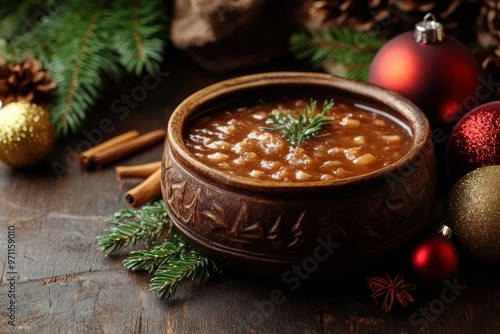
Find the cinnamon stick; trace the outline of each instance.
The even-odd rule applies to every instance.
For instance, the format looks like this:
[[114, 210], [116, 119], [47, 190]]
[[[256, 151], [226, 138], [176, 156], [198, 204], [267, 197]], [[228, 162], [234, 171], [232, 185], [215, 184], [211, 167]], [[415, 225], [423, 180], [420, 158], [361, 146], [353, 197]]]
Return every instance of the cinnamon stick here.
[[118, 166], [115, 168], [117, 175], [118, 179], [135, 178], [145, 179], [154, 173], [157, 169], [161, 167], [161, 161], [157, 161], [159, 162], [154, 162], [146, 164], [139, 165], [133, 166]]
[[157, 143], [165, 140], [166, 134], [166, 130], [156, 130], [117, 144], [97, 152], [90, 161], [89, 168], [101, 169], [104, 166], [110, 163], [153, 145]]
[[125, 196], [127, 202], [131, 207], [135, 208], [139, 208], [143, 205], [161, 196], [161, 168], [158, 168], [154, 173], [150, 175], [147, 179], [134, 188], [127, 192]]
[[85, 151], [80, 154], [80, 161], [82, 167], [88, 169], [94, 156], [98, 153], [127, 141], [133, 138], [139, 137], [140, 133], [134, 130], [135, 131], [130, 131], [99, 144], [90, 149]]

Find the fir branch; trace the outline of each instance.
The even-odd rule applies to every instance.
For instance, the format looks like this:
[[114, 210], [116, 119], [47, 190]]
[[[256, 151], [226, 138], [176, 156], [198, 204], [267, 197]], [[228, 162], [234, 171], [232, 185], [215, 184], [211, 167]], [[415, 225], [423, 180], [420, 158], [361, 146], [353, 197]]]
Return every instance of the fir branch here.
[[154, 244], [162, 235], [166, 231], [171, 231], [172, 223], [167, 213], [163, 201], [157, 201], [146, 205], [141, 210], [133, 210], [125, 209], [116, 213], [113, 219], [109, 222], [110, 228], [106, 229], [105, 234], [97, 237], [98, 244], [102, 251], [109, 254], [134, 245], [143, 239], [148, 247]]
[[[131, 271], [144, 270], [154, 274], [150, 284], [150, 290], [160, 298], [165, 299], [172, 296], [181, 282], [189, 277], [193, 280], [198, 279], [198, 284], [207, 279], [211, 274], [221, 272], [217, 264], [191, 247], [189, 243], [179, 235], [172, 231], [172, 223], [166, 211], [165, 205], [161, 200], [146, 205], [138, 210], [122, 210], [116, 213], [114, 218], [110, 223], [111, 227], [105, 231], [105, 235], [97, 237], [98, 244], [102, 251], [109, 254], [133, 245], [142, 240], [146, 240], [147, 249], [134, 251], [123, 261], [124, 266]], [[161, 243], [158, 243], [165, 230], [172, 234]]]
[[176, 234], [173, 238], [164, 240], [164, 242], [158, 245], [151, 250], [146, 250], [132, 251], [129, 257], [124, 260], [123, 263], [126, 268], [133, 271], [141, 270], [145, 270], [152, 273], [165, 264], [166, 262], [175, 257], [179, 257], [188, 250], [191, 246], [181, 237]]
[[[57, 82], [56, 97], [51, 106], [51, 116], [59, 137], [73, 133], [80, 129], [97, 101], [100, 97], [109, 79], [116, 81], [125, 73], [140, 74], [143, 70], [154, 73], [162, 60], [167, 32], [166, 4], [160, 0], [137, 0], [132, 4], [126, 0], [100, 0], [95, 2], [83, 0], [72, 0], [63, 5], [64, 0], [45, 0], [51, 7], [44, 19], [37, 23], [34, 28], [26, 32], [22, 31], [10, 41], [0, 41], [0, 53], [4, 61], [16, 63], [28, 57], [40, 60], [43, 66]], [[17, 10], [10, 15], [21, 15], [27, 11], [20, 7], [11, 7]], [[36, 7], [34, 0], [28, 0], [32, 7]], [[12, 26], [14, 30], [20, 28]]]
[[114, 50], [118, 54], [121, 64], [125, 67], [127, 72], [139, 75], [145, 70], [151, 74], [157, 71], [163, 58], [163, 51], [165, 47], [165, 41], [168, 34], [167, 27], [167, 20], [165, 4], [163, 0], [133, 0], [132, 2], [128, 0], [114, 0], [110, 9], [106, 14], [109, 18], [105, 21], [113, 25], [103, 29], [112, 32], [111, 45]]
[[25, 33], [35, 28], [37, 24], [53, 11], [56, 6], [63, 2], [62, 0], [46, 0], [42, 1], [38, 0], [25, 0], [21, 1], [17, 0], [9, 0], [3, 1], [0, 7], [0, 36], [8, 42], [17, 36]]
[[133, 30], [133, 39], [135, 43], [138, 56], [138, 59], [143, 63], [146, 58], [146, 56], [144, 48], [144, 41], [142, 37], [139, 32], [139, 21], [138, 14], [139, 0], [133, 0], [132, 11], [132, 18], [131, 18]]
[[76, 132], [82, 125], [92, 107], [98, 99], [104, 87], [106, 76], [118, 79], [120, 71], [119, 64], [115, 61], [116, 55], [109, 47], [110, 42], [106, 39], [107, 33], [100, 29], [104, 8], [106, 1], [90, 2], [83, 0], [71, 0], [67, 5], [58, 7], [33, 29], [25, 34], [19, 36], [2, 48], [8, 59], [19, 61], [26, 57], [38, 59], [57, 82], [56, 97], [51, 107], [51, 116], [57, 132], [58, 136], [65, 136], [72, 132]]
[[[59, 37], [59, 31], [69, 29], [71, 26], [64, 27], [60, 27], [60, 20], [56, 18], [67, 10], [66, 6], [60, 5], [56, 7], [51, 7], [51, 12], [42, 20], [31, 29], [24, 31], [21, 27], [9, 26], [9, 28], [16, 32], [16, 36], [11, 40], [7, 40], [3, 39], [0, 45], [0, 52], [5, 61], [12, 63], [18, 63], [27, 58], [37, 58], [46, 69], [51, 60], [51, 51], [50, 47]], [[19, 15], [24, 15], [21, 9]], [[12, 15], [16, 15], [15, 11]], [[18, 31], [15, 29], [22, 29]]]
[[290, 37], [290, 51], [299, 59], [309, 59], [314, 66], [318, 67], [326, 63], [332, 63], [341, 69], [342, 73], [338, 73], [354, 79], [363, 80], [367, 80], [369, 67], [377, 51], [380, 49], [384, 42], [383, 38], [374, 37], [364, 33], [346, 29], [333, 29], [321, 32], [307, 31], [294, 34]]
[[95, 33], [96, 27], [96, 23], [101, 11], [105, 1], [100, 1], [92, 13], [83, 37], [79, 51], [76, 59], [74, 65], [74, 70], [72, 74], [69, 86], [66, 95], [65, 93], [66, 102], [64, 106], [63, 115], [62, 115], [59, 123], [62, 123], [63, 126], [68, 123], [68, 118], [71, 112], [75, 98], [75, 92], [78, 86], [80, 81], [80, 77], [84, 58], [88, 56], [89, 52], [89, 43], [92, 37]]
[[275, 131], [280, 131], [286, 139], [294, 146], [300, 146], [301, 143], [312, 138], [316, 138], [328, 135], [329, 134], [318, 134], [319, 131], [330, 122], [333, 118], [325, 114], [333, 107], [334, 103], [333, 99], [329, 101], [325, 99], [321, 113], [316, 113], [317, 100], [310, 99], [310, 105], [306, 105], [303, 112], [299, 113], [298, 118], [293, 117], [289, 111], [286, 115], [282, 113], [275, 114], [271, 113], [269, 118], [266, 120], [266, 124], [270, 124], [270, 127], [261, 127], [261, 129]]
[[177, 258], [173, 258], [161, 265], [156, 272], [150, 284], [150, 290], [154, 293], [161, 299], [167, 299], [174, 295], [178, 287], [179, 283], [188, 278], [189, 278], [193, 281], [197, 279], [198, 283], [201, 283], [210, 277], [211, 272], [219, 272], [219, 268], [214, 262], [195, 250], [183, 253]]

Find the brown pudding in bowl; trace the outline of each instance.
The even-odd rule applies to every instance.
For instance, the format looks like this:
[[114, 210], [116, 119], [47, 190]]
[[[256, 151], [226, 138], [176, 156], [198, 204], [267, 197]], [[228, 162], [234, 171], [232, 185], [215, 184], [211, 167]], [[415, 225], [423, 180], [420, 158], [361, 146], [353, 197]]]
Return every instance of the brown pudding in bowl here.
[[307, 140], [296, 143], [293, 135], [300, 136], [303, 132], [298, 128], [290, 130], [289, 140], [287, 140], [288, 132], [283, 133], [270, 127], [272, 116], [282, 115], [281, 120], [287, 124], [289, 114], [297, 121], [301, 113], [317, 114], [322, 111], [316, 100], [292, 98], [286, 96], [274, 101], [265, 102], [239, 101], [233, 105], [222, 105], [219, 110], [212, 110], [193, 119], [185, 128], [185, 144], [189, 151], [203, 163], [232, 175], [270, 181], [289, 182], [323, 181], [336, 180], [371, 173], [398, 160], [408, 153], [412, 143], [411, 128], [395, 115], [350, 101], [335, 103], [331, 99], [328, 105], [324, 104], [325, 115], [328, 119], [325, 124]]
[[[303, 266], [310, 275], [323, 276], [360, 268], [403, 245], [426, 226], [434, 204], [436, 189], [435, 165], [429, 125], [426, 118], [415, 105], [395, 93], [364, 83], [318, 73], [292, 72], [274, 72], [236, 78], [221, 82], [198, 91], [180, 104], [170, 118], [163, 160], [162, 190], [167, 209], [177, 229], [198, 249], [222, 264], [231, 268], [279, 278], [294, 265]], [[297, 143], [287, 133], [275, 128], [289, 118], [298, 119], [323, 112], [328, 121], [308, 139]]]

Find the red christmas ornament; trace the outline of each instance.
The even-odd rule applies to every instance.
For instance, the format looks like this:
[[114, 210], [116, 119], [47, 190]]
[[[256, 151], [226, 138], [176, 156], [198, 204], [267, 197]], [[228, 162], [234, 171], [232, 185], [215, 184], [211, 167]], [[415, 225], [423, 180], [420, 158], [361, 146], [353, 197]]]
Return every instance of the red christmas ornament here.
[[[471, 102], [477, 103], [476, 92], [480, 68], [472, 53], [460, 42], [451, 36], [445, 36], [443, 27], [432, 14], [427, 14], [422, 22], [416, 24], [414, 32], [403, 33], [387, 42], [377, 53], [371, 65], [369, 73], [369, 82], [397, 92], [408, 98], [418, 106], [427, 116], [432, 126], [436, 128], [451, 128], [470, 107]], [[468, 101], [474, 97], [475, 101]]]
[[458, 274], [460, 261], [457, 249], [449, 239], [451, 236], [451, 229], [443, 225], [439, 234], [429, 234], [423, 237], [418, 241], [411, 254], [411, 267], [418, 279], [425, 283], [433, 285], [443, 283], [444, 280], [453, 278]]
[[496, 101], [481, 105], [468, 113], [457, 123], [452, 132], [447, 145], [446, 154], [446, 164], [448, 175], [453, 183], [457, 181], [463, 176], [474, 169], [491, 165], [500, 165], [500, 101]]

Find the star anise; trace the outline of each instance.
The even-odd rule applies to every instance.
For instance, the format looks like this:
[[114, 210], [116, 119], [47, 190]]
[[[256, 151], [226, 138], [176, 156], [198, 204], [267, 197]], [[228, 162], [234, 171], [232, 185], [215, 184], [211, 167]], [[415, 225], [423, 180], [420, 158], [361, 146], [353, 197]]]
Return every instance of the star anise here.
[[384, 273], [384, 277], [378, 277], [376, 276], [367, 278], [368, 285], [372, 292], [371, 297], [375, 299], [376, 303], [378, 304], [379, 299], [383, 297], [382, 306], [383, 310], [387, 313], [391, 311], [396, 300], [404, 309], [409, 304], [411, 304], [415, 301], [411, 295], [410, 292], [416, 289], [415, 284], [406, 284], [400, 272], [394, 279], [386, 273]]

